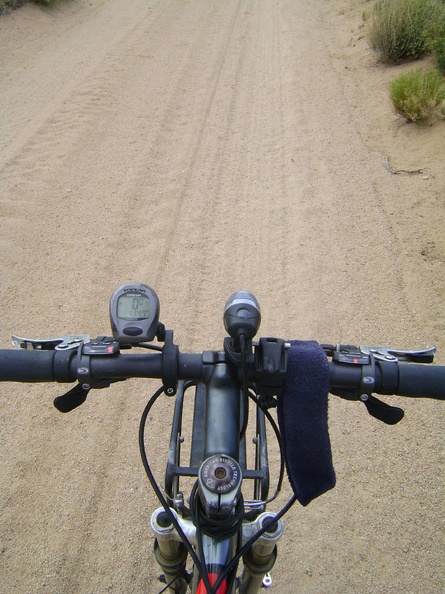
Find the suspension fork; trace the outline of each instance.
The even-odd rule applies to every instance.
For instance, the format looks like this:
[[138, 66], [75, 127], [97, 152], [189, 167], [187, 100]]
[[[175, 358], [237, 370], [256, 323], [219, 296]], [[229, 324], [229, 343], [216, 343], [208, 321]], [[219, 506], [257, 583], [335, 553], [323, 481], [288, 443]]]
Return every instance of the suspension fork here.
[[[281, 519], [277, 522], [273, 522], [263, 535], [257, 540], [243, 557], [243, 571], [238, 585], [234, 580], [229, 593], [227, 581], [223, 580], [216, 594], [234, 594], [236, 586], [240, 594], [257, 594], [265, 583], [266, 575], [270, 586], [272, 583], [271, 578], [267, 574], [272, 570], [277, 558], [277, 543], [282, 538], [284, 527]], [[203, 534], [203, 544], [205, 560], [208, 575], [211, 585], [215, 584], [224, 567], [229, 563], [235, 553], [237, 537], [236, 535], [230, 539], [222, 541], [217, 541]], [[247, 541], [253, 530], [254, 534], [275, 518], [272, 513], [264, 513], [253, 523], [244, 525], [241, 532], [243, 542]], [[205, 588], [201, 581], [197, 582], [196, 594], [206, 594]]]
[[[277, 556], [277, 543], [282, 538], [284, 527], [282, 519], [277, 522], [273, 522], [263, 534], [252, 546], [243, 557], [243, 563], [244, 567], [239, 586], [239, 594], [257, 594], [264, 583], [264, 578], [272, 569], [275, 563]], [[255, 529], [265, 527], [266, 523], [270, 524], [271, 520], [274, 518], [274, 514], [266, 512], [257, 517]], [[268, 575], [269, 585], [272, 583]]]
[[[156, 538], [155, 555], [165, 574], [167, 583], [177, 578], [172, 584], [170, 591], [177, 592], [181, 594], [186, 591], [187, 583], [185, 576], [181, 574], [185, 560], [181, 538], [168, 518], [163, 508], [158, 508], [153, 514], [151, 520], [151, 526]], [[283, 520], [273, 523], [265, 533], [260, 537], [243, 557], [244, 569], [239, 585], [239, 594], [257, 594], [262, 585], [265, 574], [271, 571], [276, 559], [276, 546], [283, 533]], [[231, 544], [226, 541], [218, 545], [215, 540], [209, 539], [204, 535], [203, 547], [205, 552], [206, 562], [212, 562], [215, 570], [222, 562], [225, 566], [233, 555], [233, 547], [236, 543], [234, 536]], [[264, 512], [255, 521], [243, 523], [241, 533], [241, 544], [245, 544], [267, 523], [274, 520], [275, 516], [270, 512]], [[172, 508], [171, 512], [177, 520], [190, 543], [196, 547], [196, 528], [190, 519], [181, 518]], [[193, 593], [198, 588], [199, 576], [195, 575], [192, 589]]]

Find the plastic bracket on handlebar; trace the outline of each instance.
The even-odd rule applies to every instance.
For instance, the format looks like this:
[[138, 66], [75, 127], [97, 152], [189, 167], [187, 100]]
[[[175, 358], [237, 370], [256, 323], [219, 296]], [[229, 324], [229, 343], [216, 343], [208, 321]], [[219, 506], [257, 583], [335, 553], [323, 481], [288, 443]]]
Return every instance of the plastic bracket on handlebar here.
[[360, 399], [364, 402], [366, 401], [368, 396], [372, 394], [375, 388], [375, 378], [376, 374], [375, 369], [375, 360], [373, 355], [369, 355], [367, 363], [361, 363], [361, 379], [359, 389], [359, 395]]
[[98, 355], [104, 356], [106, 354], [110, 355], [115, 354], [111, 349], [109, 353], [101, 352], [95, 352], [89, 343], [84, 343], [78, 348], [76, 365], [77, 371], [77, 375], [79, 382], [85, 390], [107, 388], [116, 380], [106, 379], [96, 380], [91, 373], [91, 358]]
[[359, 398], [365, 405], [369, 414], [386, 424], [393, 425], [401, 421], [404, 416], [403, 409], [389, 405], [381, 401], [371, 394], [375, 390], [376, 366], [376, 360], [374, 355], [371, 351], [369, 354], [369, 364], [362, 364], [362, 369], [361, 380], [359, 390]]
[[165, 330], [165, 341], [162, 356], [162, 380], [165, 394], [169, 396], [173, 396], [176, 394], [178, 381], [178, 360], [179, 350], [178, 346], [173, 343], [173, 330]]
[[54, 399], [54, 406], [61, 412], [65, 413], [73, 410], [85, 402], [91, 388], [98, 389], [109, 387], [113, 382], [122, 380], [108, 379], [103, 379], [99, 380], [92, 377], [91, 370], [91, 358], [98, 355], [103, 356], [116, 355], [119, 351], [119, 346], [112, 338], [101, 336], [96, 339], [82, 344], [78, 348], [76, 356], [76, 371], [79, 382], [76, 386], [63, 395]]
[[[376, 383], [376, 365], [391, 365], [391, 380], [395, 382], [397, 371], [397, 358], [390, 354], [389, 349], [385, 349], [374, 347], [357, 347], [350, 345], [338, 345], [330, 354], [338, 364], [345, 365], [361, 366], [361, 376], [359, 388], [355, 390], [335, 390], [333, 393], [350, 400], [359, 400], [364, 403], [370, 415], [386, 424], [393, 425], [399, 422], [404, 416], [404, 412], [401, 408], [392, 406], [385, 403], [376, 398], [373, 394]], [[329, 345], [324, 345], [326, 351]]]
[[287, 365], [288, 350], [290, 345], [282, 339], [272, 338], [260, 338], [259, 342], [255, 346], [255, 366], [256, 388], [257, 393], [260, 399], [268, 408], [277, 406], [277, 402], [274, 396], [279, 396], [282, 392]]

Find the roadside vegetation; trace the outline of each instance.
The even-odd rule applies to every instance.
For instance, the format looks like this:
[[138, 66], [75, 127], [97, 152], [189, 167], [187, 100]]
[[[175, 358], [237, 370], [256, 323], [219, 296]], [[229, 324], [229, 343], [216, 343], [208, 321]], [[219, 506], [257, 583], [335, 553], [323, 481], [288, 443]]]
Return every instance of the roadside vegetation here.
[[[0, 0], [0, 15], [8, 10], [12, 10], [20, 7], [30, 2], [30, 0]], [[49, 5], [53, 0], [31, 0], [33, 1], [42, 4]]]
[[438, 69], [434, 68], [424, 70], [420, 68], [414, 68], [396, 78], [390, 85], [390, 97], [396, 111], [401, 116], [412, 122], [430, 121], [438, 116], [445, 117], [445, 81]]
[[421, 58], [427, 54], [434, 56], [435, 68], [431, 69], [414, 68], [396, 78], [390, 85], [390, 97], [397, 113], [411, 122], [421, 122], [430, 121], [436, 116], [445, 117], [445, 21], [445, 0], [377, 0], [373, 6], [369, 18], [370, 25], [369, 32], [371, 46], [378, 52], [382, 62], [395, 64], [405, 60]]

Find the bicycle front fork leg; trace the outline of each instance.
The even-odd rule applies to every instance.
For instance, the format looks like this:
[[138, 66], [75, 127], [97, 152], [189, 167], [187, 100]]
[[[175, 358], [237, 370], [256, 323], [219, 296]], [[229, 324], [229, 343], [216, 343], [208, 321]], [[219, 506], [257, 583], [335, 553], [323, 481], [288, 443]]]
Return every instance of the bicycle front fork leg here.
[[[270, 572], [274, 565], [277, 557], [277, 544], [283, 533], [283, 524], [281, 520], [274, 524], [266, 531], [243, 557], [243, 563], [244, 567], [239, 586], [239, 594], [257, 594], [263, 584], [264, 577]], [[264, 514], [263, 521], [270, 520], [270, 514]]]
[[187, 551], [183, 543], [178, 540], [175, 536], [176, 532], [168, 516], [164, 513], [162, 509], [158, 509], [152, 516], [151, 525], [156, 537], [155, 539], [154, 550], [155, 557], [164, 574], [165, 579], [170, 591], [176, 594], [185, 594], [187, 590], [186, 569]]

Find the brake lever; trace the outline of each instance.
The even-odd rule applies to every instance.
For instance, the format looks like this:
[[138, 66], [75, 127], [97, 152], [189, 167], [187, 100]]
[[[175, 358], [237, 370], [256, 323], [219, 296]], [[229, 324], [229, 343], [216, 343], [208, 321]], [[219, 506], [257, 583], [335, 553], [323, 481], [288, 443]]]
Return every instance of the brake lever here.
[[385, 361], [399, 361], [417, 363], [432, 363], [436, 352], [436, 347], [431, 347], [424, 349], [409, 350], [378, 346], [362, 345], [358, 346], [339, 344], [335, 345], [331, 344], [322, 344], [320, 345], [324, 350], [328, 358], [329, 356], [340, 362], [360, 364], [361, 357], [365, 360], [371, 353], [377, 359]]
[[13, 335], [12, 338], [12, 344], [16, 349], [33, 350], [66, 350], [78, 348], [81, 343], [90, 341], [89, 335], [85, 334], [79, 334], [77, 335], [67, 335], [56, 338], [44, 339], [38, 339], [24, 338]]
[[360, 351], [364, 354], [368, 355], [372, 354], [377, 359], [387, 361], [401, 361], [417, 363], [432, 363], [436, 352], [436, 347], [431, 347], [426, 349], [412, 350], [395, 349], [390, 347], [373, 346], [365, 345], [360, 345]]

